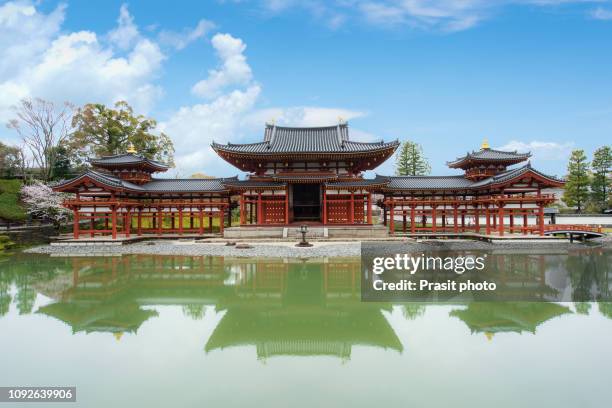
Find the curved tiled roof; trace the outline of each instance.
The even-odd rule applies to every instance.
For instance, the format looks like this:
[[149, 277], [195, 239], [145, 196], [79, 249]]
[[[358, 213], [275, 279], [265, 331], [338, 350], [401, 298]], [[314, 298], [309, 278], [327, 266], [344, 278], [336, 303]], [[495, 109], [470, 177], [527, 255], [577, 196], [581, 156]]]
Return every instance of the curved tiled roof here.
[[169, 166], [157, 161], [152, 160], [142, 156], [130, 153], [126, 153], [124, 154], [120, 154], [109, 156], [102, 156], [104, 157], [88, 160], [92, 165], [102, 167], [110, 166], [115, 167], [123, 165], [129, 165], [144, 164], [149, 166], [149, 167], [161, 170], [165, 170], [169, 169]]
[[564, 183], [564, 180], [543, 173], [532, 168], [529, 163], [524, 166], [506, 171], [490, 177], [477, 181], [470, 180], [461, 175], [453, 176], [385, 176], [377, 175], [375, 180], [382, 180], [386, 179], [390, 182], [384, 188], [390, 190], [476, 190], [508, 181], [521, 176], [526, 173], [531, 172], [554, 183]]
[[383, 176], [377, 175], [377, 179], [381, 179], [385, 178], [390, 182], [385, 187], [386, 189], [395, 190], [459, 190], [468, 189], [473, 186], [474, 182], [466, 178], [462, 175], [454, 176]]
[[51, 186], [54, 188], [56, 188], [71, 184], [77, 181], [86, 177], [105, 185], [115, 189], [124, 189], [136, 191], [145, 191], [142, 187], [133, 183], [118, 178], [111, 175], [92, 170], [89, 170], [74, 178], [67, 180], [63, 180]]
[[516, 151], [504, 151], [487, 148], [485, 148], [475, 152], [468, 152], [464, 157], [460, 157], [453, 161], [447, 162], [448, 167], [459, 167], [464, 163], [471, 161], [491, 161], [493, 162], [498, 161], [508, 163], [517, 163], [528, 159], [531, 155], [529, 152], [525, 153], [519, 153]]
[[236, 180], [225, 181], [224, 185], [230, 188], [283, 188], [287, 185], [286, 183], [270, 181], [246, 180], [240, 180], [234, 179]]
[[334, 126], [320, 127], [283, 127], [267, 125], [263, 142], [244, 144], [220, 144], [213, 142], [212, 147], [216, 150], [238, 153], [261, 154], [286, 153], [345, 153], [374, 151], [395, 148], [399, 145], [399, 141], [387, 142], [357, 142], [349, 140], [348, 127], [347, 123]]
[[57, 183], [52, 187], [57, 188], [71, 184], [86, 177], [114, 189], [145, 193], [168, 192], [223, 192], [228, 190], [223, 183], [228, 182], [237, 181], [237, 177], [227, 178], [201, 179], [152, 179], [150, 182], [139, 185], [121, 179], [105, 173], [90, 170], [77, 177]]
[[149, 182], [143, 185], [145, 191], [150, 192], [222, 192], [227, 190], [223, 182], [230, 179], [215, 178], [213, 179], [189, 179], [153, 179]]
[[389, 178], [378, 177], [374, 179], [362, 179], [346, 181], [330, 182], [325, 183], [326, 186], [332, 188], [345, 188], [343, 187], [349, 188], [358, 187], [381, 186], [385, 185], [389, 182]]
[[501, 183], [519, 177], [528, 172], [532, 172], [541, 177], [552, 181], [558, 183], [564, 183], [564, 180], [558, 178], [554, 176], [547, 175], [531, 167], [530, 163], [528, 163], [521, 167], [514, 169], [508, 170], [491, 177], [478, 181], [473, 184], [473, 187], [478, 188], [496, 184]]

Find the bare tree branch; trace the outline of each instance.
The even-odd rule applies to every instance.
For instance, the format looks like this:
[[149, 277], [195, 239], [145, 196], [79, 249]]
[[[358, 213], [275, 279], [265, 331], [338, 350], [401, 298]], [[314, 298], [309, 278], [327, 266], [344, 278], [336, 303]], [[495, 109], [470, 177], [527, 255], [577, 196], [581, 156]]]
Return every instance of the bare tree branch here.
[[56, 108], [55, 103], [37, 98], [35, 99], [23, 99], [15, 109], [17, 118], [8, 122], [7, 127], [15, 129], [31, 153], [35, 164], [40, 168], [42, 180], [48, 181], [51, 177], [56, 160], [56, 147], [66, 141], [72, 131], [72, 122], [73, 106], [67, 102], [63, 104], [61, 108]]

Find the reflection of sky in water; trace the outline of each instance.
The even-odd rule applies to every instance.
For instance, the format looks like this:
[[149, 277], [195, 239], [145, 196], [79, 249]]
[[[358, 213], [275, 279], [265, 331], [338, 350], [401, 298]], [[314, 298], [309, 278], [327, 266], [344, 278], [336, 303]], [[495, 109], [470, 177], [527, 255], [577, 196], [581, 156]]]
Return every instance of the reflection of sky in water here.
[[[9, 308], [0, 319], [0, 344], [3, 354], [0, 384], [77, 385], [79, 403], [70, 406], [346, 406], [459, 406], [544, 407], [607, 406], [607, 368], [612, 362], [608, 347], [612, 334], [610, 304], [584, 303], [473, 303], [458, 305], [362, 304], [352, 278], [355, 261], [293, 265], [281, 262], [205, 259], [194, 263], [185, 258], [129, 257], [101, 264], [74, 263], [70, 260], [24, 256], [0, 264], [0, 299], [10, 296]], [[551, 255], [545, 263], [551, 268], [560, 263]]]

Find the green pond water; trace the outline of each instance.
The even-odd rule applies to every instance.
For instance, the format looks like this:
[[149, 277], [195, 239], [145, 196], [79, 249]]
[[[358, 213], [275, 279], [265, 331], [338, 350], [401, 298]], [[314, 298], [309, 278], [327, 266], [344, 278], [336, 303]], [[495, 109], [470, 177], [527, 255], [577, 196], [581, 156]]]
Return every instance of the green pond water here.
[[[51, 404], [55, 407], [248, 407], [610, 407], [610, 372], [612, 365], [612, 304], [604, 302], [575, 303], [529, 302], [472, 302], [436, 304], [406, 303], [365, 303], [360, 301], [360, 259], [290, 260], [171, 256], [72, 257], [64, 258], [19, 253], [0, 258], [0, 386], [77, 386], [77, 403]], [[530, 265], [544, 276], [563, 268], [568, 279], [595, 266], [597, 276], [575, 287], [596, 287], [599, 294], [611, 288], [610, 251], [594, 248], [580, 250], [492, 255], [495, 265]]]

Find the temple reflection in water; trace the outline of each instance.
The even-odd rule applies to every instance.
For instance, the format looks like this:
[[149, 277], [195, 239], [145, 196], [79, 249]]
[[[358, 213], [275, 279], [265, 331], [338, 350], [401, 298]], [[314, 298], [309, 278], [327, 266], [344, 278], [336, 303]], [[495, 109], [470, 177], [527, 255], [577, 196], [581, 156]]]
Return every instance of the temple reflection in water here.
[[402, 351], [403, 346], [382, 312], [391, 309], [391, 305], [367, 304], [360, 303], [359, 280], [359, 263], [354, 260], [336, 260], [328, 262], [285, 262], [281, 260], [259, 261], [205, 257], [130, 256], [113, 258], [71, 258], [72, 279], [69, 285], [51, 296], [59, 301], [40, 308], [38, 312], [54, 317], [71, 326], [74, 332], [136, 332], [143, 323], [158, 314], [149, 306], [180, 305], [186, 315], [197, 318], [203, 315], [205, 306], [214, 306], [215, 310], [225, 313], [205, 344], [205, 351], [210, 352], [236, 346], [255, 346], [259, 359], [279, 355], [330, 355], [345, 359], [350, 358], [352, 346], [359, 345]]
[[[360, 298], [360, 259], [286, 260], [261, 260], [240, 258], [132, 255], [132, 256], [96, 258], [39, 258], [37, 262], [30, 259], [0, 266], [0, 311], [4, 315], [12, 301], [22, 313], [34, 312], [58, 319], [71, 327], [73, 333], [113, 333], [118, 339], [125, 333], [136, 333], [149, 320], [158, 318], [159, 305], [181, 306], [184, 316], [194, 319], [206, 318], [207, 309], [223, 315], [207, 338], [203, 340], [203, 350], [213, 353], [232, 347], [255, 346], [258, 359], [285, 355], [298, 356], [332, 356], [349, 360], [354, 346], [364, 346], [402, 353], [404, 346], [390, 322], [393, 309], [400, 308], [407, 319], [419, 318], [429, 306], [422, 304], [363, 303]], [[538, 326], [552, 319], [572, 312], [568, 304], [541, 302], [471, 302], [452, 305], [448, 318], [465, 324], [469, 332], [491, 336], [495, 333], [535, 333]], [[606, 262], [607, 255], [588, 252], [551, 257], [545, 254], [492, 254], [492, 263], [499, 272], [509, 274], [527, 264], [529, 276], [546, 277], [554, 268], [578, 268], [580, 263]], [[573, 278], [575, 274], [568, 272], [564, 276], [577, 281], [573, 289], [579, 291], [587, 287], [609, 288], [609, 266], [597, 264], [590, 275]], [[528, 282], [515, 282], [524, 290], [542, 288], [542, 280], [533, 285]], [[37, 308], [33, 307], [38, 293], [52, 300]], [[609, 304], [603, 303], [598, 306], [605, 316], [611, 317]], [[554, 279], [543, 280], [554, 285]]]

